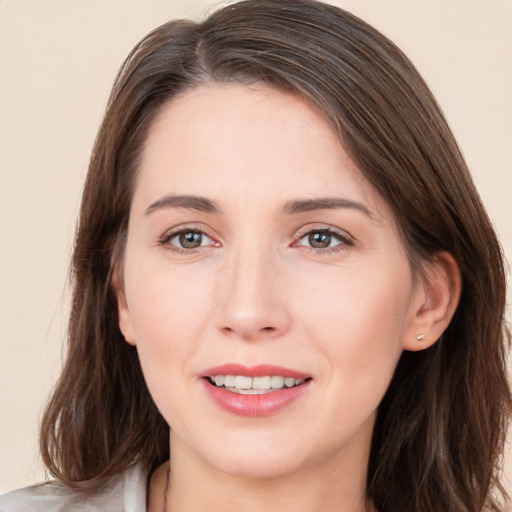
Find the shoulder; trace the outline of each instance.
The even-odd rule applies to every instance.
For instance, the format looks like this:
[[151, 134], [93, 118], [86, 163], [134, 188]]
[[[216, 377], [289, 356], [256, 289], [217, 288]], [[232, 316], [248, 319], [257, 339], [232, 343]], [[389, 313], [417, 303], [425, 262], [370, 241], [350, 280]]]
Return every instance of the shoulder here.
[[89, 493], [72, 489], [58, 482], [54, 481], [31, 486], [10, 492], [0, 496], [0, 512], [66, 512], [70, 511], [77, 512], [144, 512], [146, 508], [147, 478], [148, 474], [141, 465], [137, 465], [124, 473], [108, 480], [99, 492]]

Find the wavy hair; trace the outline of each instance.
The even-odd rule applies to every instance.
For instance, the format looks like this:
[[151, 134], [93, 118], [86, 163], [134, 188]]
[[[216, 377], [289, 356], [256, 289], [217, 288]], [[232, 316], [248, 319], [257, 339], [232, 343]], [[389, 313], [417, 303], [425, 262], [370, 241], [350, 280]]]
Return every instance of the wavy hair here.
[[117, 307], [112, 282], [113, 266], [122, 258], [132, 193], [147, 132], [156, 115], [178, 94], [210, 82], [263, 83], [300, 96], [325, 114], [349, 156], [392, 209], [411, 263], [418, 270], [439, 251], [448, 251], [457, 261], [464, 285], [456, 315], [439, 341], [427, 350], [403, 353], [377, 415], [368, 467], [367, 498], [381, 512], [451, 511], [455, 512], [502, 511], [505, 493], [500, 483], [499, 467], [512, 406], [506, 368], [510, 337], [504, 324], [506, 285], [502, 250], [453, 136], [435, 99], [413, 65], [391, 41], [357, 17], [334, 6], [310, 0], [249, 0], [227, 5], [200, 22], [171, 21], [154, 30], [131, 51], [116, 79], [92, 154], [81, 205], [71, 269], [73, 296], [68, 332], [67, 361], [42, 419], [40, 443], [43, 459], [52, 474], [71, 487], [91, 488], [140, 461], [153, 468], [169, 457], [168, 426], [154, 404], [145, 383], [135, 348], [125, 342], [118, 328]]

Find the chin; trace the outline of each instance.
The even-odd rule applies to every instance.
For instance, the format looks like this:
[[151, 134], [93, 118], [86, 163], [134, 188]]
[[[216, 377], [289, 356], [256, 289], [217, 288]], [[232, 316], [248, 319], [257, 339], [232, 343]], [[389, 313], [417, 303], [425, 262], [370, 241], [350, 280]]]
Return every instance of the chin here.
[[299, 470], [301, 465], [296, 457], [287, 457], [282, 454], [263, 454], [267, 456], [262, 456], [255, 458], [250, 458], [246, 455], [240, 456], [235, 456], [221, 460], [216, 460], [217, 469], [228, 475], [246, 479], [278, 479], [294, 473]]
[[226, 475], [249, 479], [273, 479], [292, 474], [308, 463], [310, 458], [303, 450], [309, 443], [299, 442], [299, 438], [292, 441], [293, 435], [288, 434], [288, 440], [281, 435], [263, 435], [254, 431], [247, 435], [241, 435], [234, 432], [229, 436], [221, 436], [214, 439], [210, 438], [208, 444], [190, 446], [197, 456], [212, 469]]

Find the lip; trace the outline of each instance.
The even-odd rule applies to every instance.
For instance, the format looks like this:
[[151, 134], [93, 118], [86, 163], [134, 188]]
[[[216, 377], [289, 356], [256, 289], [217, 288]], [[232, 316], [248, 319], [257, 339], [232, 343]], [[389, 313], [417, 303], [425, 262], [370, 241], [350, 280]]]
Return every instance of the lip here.
[[[310, 375], [291, 369], [273, 365], [266, 365], [248, 366], [232, 363], [208, 368], [202, 374], [201, 380], [206, 394], [217, 406], [230, 413], [241, 416], [252, 417], [263, 417], [276, 413], [288, 407], [306, 394], [311, 387], [312, 381]], [[212, 385], [208, 378], [217, 375], [241, 375], [249, 377], [270, 376], [292, 377], [296, 379], [307, 379], [303, 384], [289, 388], [284, 388], [266, 393], [250, 395], [235, 393]]]
[[274, 365], [266, 364], [262, 364], [254, 366], [247, 366], [236, 363], [230, 363], [222, 365], [216, 366], [205, 370], [202, 374], [203, 377], [210, 377], [218, 375], [237, 375], [250, 377], [271, 376], [281, 376], [285, 378], [305, 379], [311, 377], [310, 375], [291, 369]]

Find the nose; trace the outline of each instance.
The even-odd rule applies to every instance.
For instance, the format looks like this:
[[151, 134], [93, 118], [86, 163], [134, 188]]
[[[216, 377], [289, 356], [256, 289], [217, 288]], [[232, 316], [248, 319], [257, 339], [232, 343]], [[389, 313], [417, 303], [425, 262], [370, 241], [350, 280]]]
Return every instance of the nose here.
[[222, 297], [218, 318], [218, 327], [225, 335], [247, 341], [276, 338], [287, 332], [291, 324], [291, 315], [287, 299], [286, 284], [283, 269], [280, 270], [276, 255], [253, 254], [246, 256], [240, 255], [234, 258], [219, 278], [223, 281], [219, 285]]

